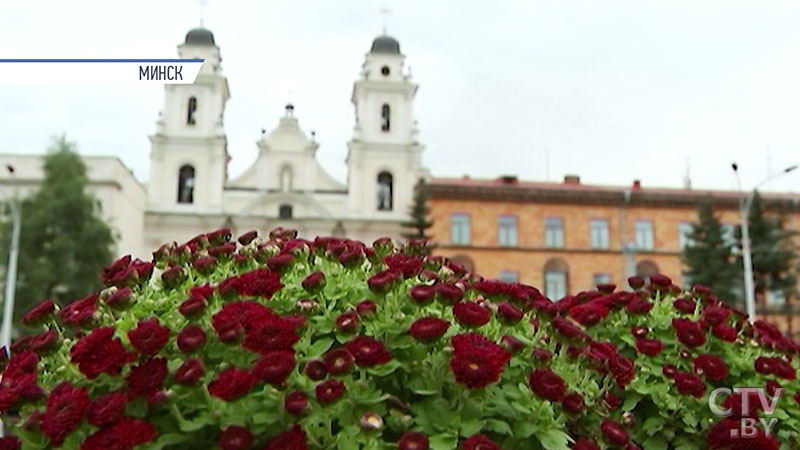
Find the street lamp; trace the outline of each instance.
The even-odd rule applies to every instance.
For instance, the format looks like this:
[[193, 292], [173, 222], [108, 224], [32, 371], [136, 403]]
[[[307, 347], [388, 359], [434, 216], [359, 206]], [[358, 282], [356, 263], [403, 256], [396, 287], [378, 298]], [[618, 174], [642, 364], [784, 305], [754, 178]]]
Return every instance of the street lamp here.
[[[20, 234], [21, 208], [18, 201], [17, 191], [15, 186], [14, 194], [10, 202], [10, 206], [12, 218], [12, 233], [7, 270], [7, 275], [4, 305], [4, 312], [2, 326], [2, 331], [0, 337], [0, 347], [4, 347], [10, 356], [11, 342], [11, 331], [13, 324], [12, 320], [13, 316], [15, 297], [15, 287]], [[12, 177], [15, 172], [13, 166], [6, 165], [7, 170]], [[0, 421], [0, 437], [4, 436], [4, 428]]]
[[756, 185], [746, 198], [743, 195], [742, 186], [738, 166], [734, 161], [731, 166], [735, 176], [739, 193], [740, 221], [742, 232], [742, 242], [744, 281], [745, 296], [747, 313], [751, 321], [755, 319], [755, 297], [751, 247], [751, 243], [749, 233], [749, 212], [754, 198], [754, 194], [760, 186], [777, 177], [793, 171], [799, 166], [793, 165], [780, 172], [774, 173], [763, 180]]

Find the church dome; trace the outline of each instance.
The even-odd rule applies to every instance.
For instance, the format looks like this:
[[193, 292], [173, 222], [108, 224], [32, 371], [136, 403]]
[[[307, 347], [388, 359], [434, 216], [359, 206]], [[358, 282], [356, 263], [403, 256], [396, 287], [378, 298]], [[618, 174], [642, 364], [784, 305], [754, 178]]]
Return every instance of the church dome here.
[[394, 38], [390, 36], [384, 34], [384, 35], [379, 36], [373, 40], [370, 52], [373, 53], [377, 53], [400, 54], [400, 45], [398, 41]]
[[195, 28], [186, 33], [185, 44], [189, 45], [206, 46], [211, 46], [215, 45], [213, 33], [209, 30], [204, 28]]

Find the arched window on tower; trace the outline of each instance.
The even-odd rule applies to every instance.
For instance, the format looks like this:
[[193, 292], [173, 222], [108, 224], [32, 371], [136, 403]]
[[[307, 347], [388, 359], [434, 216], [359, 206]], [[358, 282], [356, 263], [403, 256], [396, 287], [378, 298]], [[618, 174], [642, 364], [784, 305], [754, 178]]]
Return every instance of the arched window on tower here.
[[389, 104], [383, 104], [381, 110], [381, 130], [386, 132], [390, 131], [390, 120], [391, 112]]
[[195, 171], [192, 165], [183, 165], [179, 170], [178, 203], [193, 203], [193, 193], [195, 185]]
[[377, 210], [390, 211], [393, 207], [393, 176], [388, 172], [385, 171], [378, 174], [377, 181]]
[[552, 300], [557, 301], [567, 295], [569, 283], [569, 269], [567, 264], [562, 258], [552, 258], [545, 263], [544, 272], [545, 296]]
[[283, 192], [287, 192], [292, 190], [293, 174], [291, 167], [287, 166], [281, 167], [280, 176], [280, 190]]
[[195, 125], [196, 123], [195, 114], [197, 110], [197, 97], [192, 97], [188, 100], [187, 115], [187, 125]]

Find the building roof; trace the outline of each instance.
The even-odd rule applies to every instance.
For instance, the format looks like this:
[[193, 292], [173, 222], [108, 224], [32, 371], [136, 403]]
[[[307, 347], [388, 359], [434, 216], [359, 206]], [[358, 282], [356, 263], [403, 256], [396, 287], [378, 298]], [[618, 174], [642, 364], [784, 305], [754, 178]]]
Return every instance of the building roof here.
[[[567, 176], [562, 183], [549, 182], [521, 181], [512, 176], [503, 176], [495, 179], [451, 178], [433, 178], [429, 183], [429, 195], [434, 198], [493, 201], [531, 202], [578, 204], [630, 204], [660, 206], [693, 207], [699, 202], [710, 197], [719, 206], [736, 208], [742, 195], [739, 191], [674, 188], [645, 188], [637, 179], [632, 185], [622, 186], [581, 184], [578, 176]], [[800, 193], [761, 193], [763, 200], [771, 206], [789, 210], [800, 210]]]
[[185, 39], [185, 45], [208, 46], [214, 46], [215, 42], [213, 34], [210, 30], [203, 28], [194, 28], [187, 33]]
[[394, 38], [385, 34], [377, 37], [373, 40], [370, 52], [375, 53], [400, 54], [400, 45], [398, 41]]

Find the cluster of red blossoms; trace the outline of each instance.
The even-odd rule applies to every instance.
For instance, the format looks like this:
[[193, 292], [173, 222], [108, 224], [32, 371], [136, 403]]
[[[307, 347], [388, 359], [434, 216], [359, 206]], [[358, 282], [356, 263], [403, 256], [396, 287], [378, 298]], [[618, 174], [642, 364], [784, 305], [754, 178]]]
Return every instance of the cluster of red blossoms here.
[[719, 399], [728, 416], [716, 417], [709, 406], [710, 392], [719, 387], [761, 387], [776, 400], [781, 417], [800, 417], [800, 391], [796, 379], [800, 346], [766, 321], [752, 322], [701, 285], [686, 293], [662, 275], [629, 279], [630, 291], [620, 291], [610, 284], [559, 299], [548, 299], [532, 286], [486, 279], [441, 256], [430, 256], [424, 241], [410, 241], [398, 248], [386, 237], [371, 244], [336, 238], [298, 239], [293, 230], [276, 229], [263, 238], [251, 231], [234, 240], [230, 229], [222, 229], [155, 250], [151, 262], [123, 257], [102, 271], [103, 288], [62, 308], [46, 299], [26, 314], [22, 322], [40, 332], [16, 341], [9, 352], [0, 348], [0, 411], [17, 436], [0, 439], [0, 450], [67, 448], [71, 449], [198, 448], [285, 450], [367, 448], [488, 450], [530, 448], [566, 449], [645, 448], [778, 449], [781, 442], [797, 442], [800, 424], [790, 420], [745, 436], [736, 433], [744, 419], [768, 418], [768, 411], [753, 395], [737, 392]]

